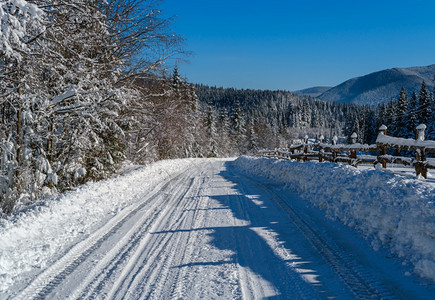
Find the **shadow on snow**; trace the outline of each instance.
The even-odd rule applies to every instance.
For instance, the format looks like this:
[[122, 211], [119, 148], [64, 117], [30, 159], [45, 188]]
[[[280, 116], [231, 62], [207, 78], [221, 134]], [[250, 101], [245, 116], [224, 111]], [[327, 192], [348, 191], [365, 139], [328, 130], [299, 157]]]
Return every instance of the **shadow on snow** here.
[[[211, 245], [222, 250], [230, 250], [234, 253], [225, 260], [214, 262], [194, 262], [176, 266], [175, 268], [218, 265], [236, 263], [262, 278], [272, 286], [274, 290], [271, 294], [275, 294], [267, 299], [329, 298], [330, 294], [321, 283], [320, 276], [314, 269], [314, 264], [303, 257], [313, 257], [305, 252], [311, 247], [298, 245], [301, 241], [300, 235], [288, 216], [282, 212], [274, 202], [272, 196], [260, 192], [253, 195], [246, 194], [259, 188], [248, 179], [239, 175], [231, 169], [228, 161], [225, 169], [218, 174], [233, 185], [233, 195], [203, 195], [219, 202], [221, 207], [204, 210], [220, 210], [229, 209], [236, 219], [245, 221], [246, 226], [207, 227], [194, 229], [185, 229], [157, 232], [153, 234], [185, 232], [200, 230], [210, 231]], [[278, 246], [273, 248], [283, 247], [292, 251], [286, 259], [277, 254], [278, 249], [274, 249], [268, 244], [266, 239], [260, 235], [259, 231], [266, 234], [271, 233], [278, 242]]]

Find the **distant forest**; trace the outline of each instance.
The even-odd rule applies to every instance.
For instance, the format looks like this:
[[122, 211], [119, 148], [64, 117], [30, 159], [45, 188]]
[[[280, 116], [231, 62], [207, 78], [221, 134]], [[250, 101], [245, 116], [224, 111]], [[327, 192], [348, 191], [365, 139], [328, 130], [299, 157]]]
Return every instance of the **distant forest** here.
[[[306, 96], [299, 96], [287, 91], [249, 90], [242, 90], [230, 88], [220, 88], [201, 85], [196, 85], [195, 90], [198, 96], [202, 107], [208, 107], [218, 119], [233, 121], [228, 134], [233, 135], [236, 127], [235, 118], [242, 124], [237, 126], [243, 128], [239, 151], [244, 152], [259, 148], [285, 147], [294, 140], [308, 135], [311, 139], [322, 135], [326, 138], [331, 138], [336, 135], [349, 138], [354, 132], [358, 134], [358, 142], [371, 144], [375, 142], [379, 127], [384, 124], [389, 128], [388, 134], [397, 137], [414, 138], [416, 126], [423, 123], [428, 126], [427, 133], [427, 139], [435, 139], [435, 114], [434, 91], [429, 91], [423, 81], [419, 94], [413, 92], [410, 98], [407, 92], [403, 87], [398, 99], [392, 99], [388, 102], [375, 107], [341, 103], [332, 103]], [[216, 124], [218, 132], [227, 131], [220, 121]], [[224, 141], [219, 141], [218, 145], [225, 145]]]

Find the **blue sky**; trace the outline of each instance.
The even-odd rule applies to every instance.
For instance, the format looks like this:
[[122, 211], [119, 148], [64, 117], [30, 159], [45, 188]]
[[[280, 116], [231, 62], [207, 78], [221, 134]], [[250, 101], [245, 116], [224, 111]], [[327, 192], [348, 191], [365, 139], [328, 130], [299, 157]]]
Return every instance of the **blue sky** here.
[[435, 1], [429, 0], [397, 1], [369, 0], [364, 1], [274, 0], [163, 0], [161, 7], [166, 16], [175, 16], [174, 30], [186, 39], [185, 49], [194, 53], [188, 59], [189, 63], [179, 64], [180, 73], [191, 82], [218, 86], [242, 88], [295, 90], [315, 86], [333, 86], [351, 78], [387, 68], [398, 67], [424, 66], [435, 63]]

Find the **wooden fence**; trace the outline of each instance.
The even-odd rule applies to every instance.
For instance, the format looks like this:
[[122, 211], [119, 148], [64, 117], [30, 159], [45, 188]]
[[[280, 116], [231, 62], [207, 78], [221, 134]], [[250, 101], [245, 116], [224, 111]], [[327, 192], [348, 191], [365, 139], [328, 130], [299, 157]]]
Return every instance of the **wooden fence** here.
[[[355, 167], [361, 164], [373, 164], [375, 168], [378, 166], [387, 167], [387, 163], [391, 163], [414, 167], [418, 177], [420, 175], [427, 179], [427, 169], [435, 169], [435, 158], [427, 158], [427, 153], [435, 153], [435, 141], [425, 140], [425, 133], [426, 127], [423, 123], [416, 128], [416, 139], [409, 139], [387, 136], [387, 127], [383, 125], [379, 128], [379, 132], [375, 145], [369, 145], [356, 143], [357, 136], [355, 132], [351, 137], [351, 144], [346, 145], [342, 144], [340, 145], [336, 144], [337, 139], [333, 139], [332, 144], [325, 144], [321, 136], [320, 140], [314, 143], [308, 143], [308, 137], [305, 137], [304, 142], [298, 145], [293, 145], [286, 149], [264, 150], [259, 151], [259, 155], [265, 157], [272, 157], [284, 159], [292, 159], [300, 161], [306, 161], [315, 160], [321, 162], [325, 161], [347, 163]], [[412, 156], [399, 156], [402, 151], [408, 152]], [[395, 149], [396, 155], [387, 154], [389, 149]]]

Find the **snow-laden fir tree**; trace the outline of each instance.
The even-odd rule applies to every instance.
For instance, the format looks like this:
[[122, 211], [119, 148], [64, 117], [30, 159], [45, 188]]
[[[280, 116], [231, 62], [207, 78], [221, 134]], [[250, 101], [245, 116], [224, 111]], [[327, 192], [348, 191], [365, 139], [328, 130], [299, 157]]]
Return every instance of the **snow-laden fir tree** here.
[[429, 124], [430, 120], [432, 116], [431, 100], [427, 88], [425, 81], [423, 81], [421, 87], [418, 98], [419, 111], [418, 112], [418, 123], [421, 124]]
[[206, 115], [205, 126], [207, 137], [207, 156], [210, 157], [216, 157], [218, 154], [218, 149], [217, 134], [215, 117], [213, 108], [211, 104], [209, 104], [207, 110]]
[[218, 147], [218, 154], [221, 156], [227, 156], [231, 155], [231, 149], [232, 147], [230, 139], [230, 126], [228, 117], [228, 113], [225, 107], [223, 107], [219, 110], [219, 114], [218, 116], [216, 125], [217, 129]]
[[406, 137], [408, 136], [407, 127], [409, 122], [408, 109], [409, 103], [406, 89], [402, 86], [399, 96], [397, 106], [396, 115], [397, 113], [396, 121], [396, 125], [394, 133], [395, 136], [400, 137]]
[[239, 101], [237, 101], [234, 105], [233, 111], [231, 115], [231, 138], [237, 152], [234, 154], [238, 154], [243, 153], [245, 142], [246, 137], [245, 132], [246, 132], [245, 127], [245, 121]]
[[408, 135], [406, 136], [409, 138], [414, 138], [415, 136], [415, 130], [416, 128], [419, 124], [419, 118], [418, 116], [419, 112], [418, 99], [417, 95], [414, 91], [409, 102], [409, 104], [407, 114], [408, 118], [407, 131]]
[[248, 124], [248, 128], [247, 145], [247, 153], [252, 154], [250, 155], [255, 155], [259, 149], [258, 148], [258, 138], [256, 132], [255, 134], [254, 124], [251, 120]]

